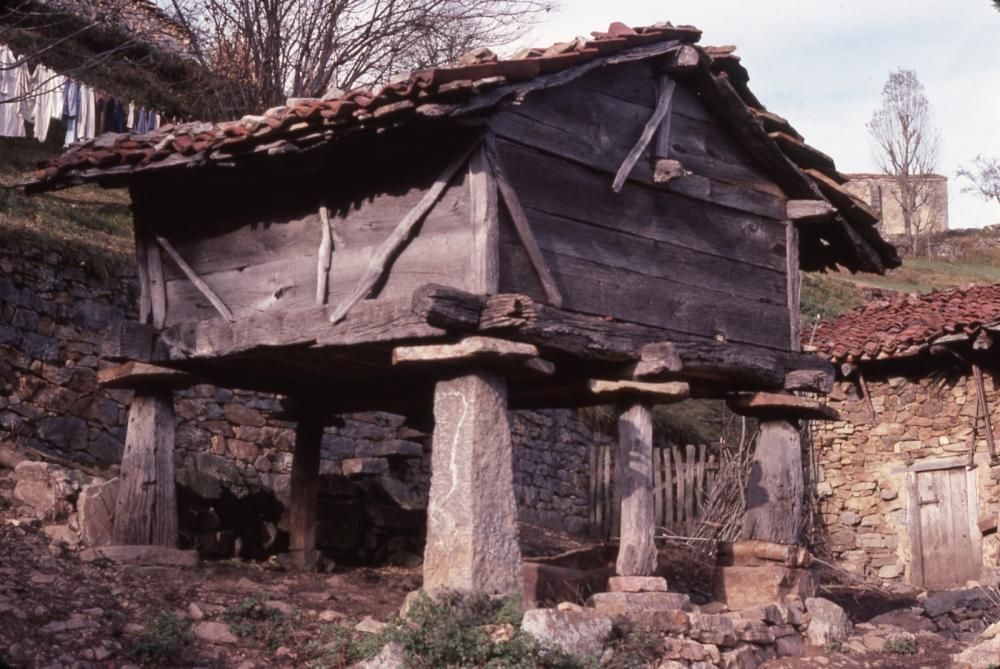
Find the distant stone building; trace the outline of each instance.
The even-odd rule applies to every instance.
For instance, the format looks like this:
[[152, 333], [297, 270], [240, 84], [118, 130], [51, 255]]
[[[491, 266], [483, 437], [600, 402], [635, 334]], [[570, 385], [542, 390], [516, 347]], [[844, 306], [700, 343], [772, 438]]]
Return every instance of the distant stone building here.
[[[902, 235], [905, 231], [901, 208], [899, 202], [898, 189], [892, 176], [884, 174], [868, 173], [846, 174], [850, 181], [843, 186], [848, 190], [865, 201], [883, 217], [878, 230], [885, 235]], [[949, 229], [947, 177], [941, 175], [934, 174], [923, 177], [929, 190], [928, 206], [921, 208], [916, 233], [939, 232]]]

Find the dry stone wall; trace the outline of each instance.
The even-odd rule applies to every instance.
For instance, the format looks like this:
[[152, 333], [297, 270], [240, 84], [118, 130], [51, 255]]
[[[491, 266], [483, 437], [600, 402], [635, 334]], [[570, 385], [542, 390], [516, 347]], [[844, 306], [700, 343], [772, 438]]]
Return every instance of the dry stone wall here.
[[[0, 249], [0, 443], [38, 451], [98, 469], [118, 464], [122, 453], [130, 392], [101, 389], [97, 383], [101, 343], [109, 328], [125, 318], [133, 318], [137, 291], [131, 268], [118, 266], [103, 274], [67, 263], [58, 253]], [[214, 501], [225, 495], [243, 499], [265, 491], [281, 502], [287, 501], [294, 435], [293, 424], [273, 419], [279, 407], [274, 397], [202, 385], [177, 395], [177, 473], [184, 493], [201, 501]], [[511, 412], [514, 447], [515, 488], [522, 517], [527, 521], [572, 532], [587, 531], [588, 449], [596, 434], [571, 411]], [[341, 477], [378, 480], [392, 504], [420, 513], [426, 503], [429, 469], [430, 436], [407, 427], [401, 417], [378, 412], [346, 415], [343, 426], [328, 428], [323, 440], [321, 470], [327, 479]], [[357, 489], [327, 483], [335, 513], [357, 495]], [[206, 525], [205, 533], [217, 533], [216, 520], [189, 519], [195, 526]], [[274, 509], [260, 510], [273, 526]]]
[[[912, 559], [908, 529], [907, 498], [903, 469], [908, 464], [942, 458], [968, 455], [977, 404], [974, 379], [969, 375], [950, 378], [905, 378], [899, 376], [867, 381], [877, 419], [872, 423], [867, 403], [863, 401], [852, 383], [838, 383], [830, 397], [830, 404], [840, 410], [845, 421], [813, 424], [814, 446], [819, 475], [816, 490], [822, 542], [839, 566], [855, 573], [897, 584], [910, 583]], [[979, 519], [996, 519], [1000, 508], [1000, 467], [990, 466], [985, 438], [980, 429], [976, 443]], [[983, 537], [983, 562], [987, 569], [996, 565], [1000, 544], [995, 533]], [[989, 374], [985, 374], [986, 397], [995, 417], [1000, 404], [1000, 394]]]

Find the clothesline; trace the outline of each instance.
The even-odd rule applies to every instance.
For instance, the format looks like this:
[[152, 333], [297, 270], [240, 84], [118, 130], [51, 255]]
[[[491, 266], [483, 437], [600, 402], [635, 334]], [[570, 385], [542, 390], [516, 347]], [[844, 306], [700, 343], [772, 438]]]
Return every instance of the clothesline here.
[[126, 103], [69, 77], [64, 77], [39, 63], [32, 72], [24, 60], [17, 57], [6, 45], [0, 44], [0, 137], [27, 137], [26, 123], [33, 123], [33, 136], [43, 143], [48, 135], [51, 119], [62, 119], [66, 125], [65, 145], [90, 139], [106, 132], [124, 132], [147, 133], [160, 126], [160, 114], [130, 101]]

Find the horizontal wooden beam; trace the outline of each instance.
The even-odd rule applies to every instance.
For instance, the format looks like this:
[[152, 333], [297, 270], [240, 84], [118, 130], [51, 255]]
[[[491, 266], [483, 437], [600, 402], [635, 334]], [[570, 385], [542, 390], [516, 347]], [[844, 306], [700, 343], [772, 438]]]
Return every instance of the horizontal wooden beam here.
[[175, 389], [185, 388], [205, 382], [194, 375], [181, 371], [162, 367], [141, 362], [131, 361], [116, 366], [103, 369], [98, 371], [98, 383], [107, 388], [130, 389], [154, 387], [167, 387]]
[[840, 420], [840, 415], [836, 410], [814, 399], [787, 394], [762, 392], [754, 393], [738, 393], [727, 398], [727, 404], [734, 413], [763, 419], [783, 419]]
[[683, 362], [680, 357], [675, 346], [669, 342], [659, 342], [652, 344], [647, 344], [641, 348], [638, 361], [626, 367], [623, 376], [639, 381], [656, 381], [675, 379], [683, 368]]
[[786, 206], [787, 218], [792, 221], [804, 223], [828, 222], [838, 210], [826, 200], [813, 200], [788, 200]]
[[687, 383], [679, 382], [664, 382], [658, 383], [621, 380], [589, 380], [588, 385], [590, 392], [598, 396], [619, 397], [641, 397], [646, 398], [656, 403], [671, 403], [686, 400], [690, 395], [690, 388]]

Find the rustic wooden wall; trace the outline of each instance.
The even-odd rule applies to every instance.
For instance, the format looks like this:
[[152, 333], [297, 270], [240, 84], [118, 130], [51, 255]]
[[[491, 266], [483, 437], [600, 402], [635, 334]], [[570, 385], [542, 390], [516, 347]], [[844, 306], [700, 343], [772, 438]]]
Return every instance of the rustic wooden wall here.
[[[194, 183], [154, 192], [133, 188], [137, 222], [161, 233], [238, 318], [255, 313], [307, 307], [316, 303], [317, 252], [321, 239], [320, 204], [328, 206], [336, 233], [327, 301], [334, 306], [353, 288], [373, 253], [430, 186], [458, 146], [453, 140], [433, 144], [405, 137], [390, 153], [368, 154], [345, 149], [315, 172], [260, 176], [251, 174], [209, 185]], [[466, 170], [460, 170], [442, 197], [393, 264], [392, 271], [379, 293], [380, 298], [409, 295], [416, 286], [431, 282], [470, 290], [470, 254], [473, 242]], [[219, 317], [218, 312], [167, 256], [163, 256], [167, 303], [166, 324]]]
[[[655, 106], [657, 75], [646, 62], [599, 70], [568, 85], [530, 95], [521, 103], [498, 114], [492, 121], [501, 155], [568, 308], [666, 328], [679, 334], [677, 339], [711, 337], [787, 350], [791, 341], [787, 298], [785, 196], [706, 109], [695, 92], [681, 83], [674, 92], [671, 119], [671, 156], [692, 173], [664, 186], [653, 185], [653, 157], [641, 158], [620, 194], [611, 192], [612, 177], [642, 131]], [[501, 215], [501, 291], [522, 292], [541, 299], [541, 290], [505, 211]]]

